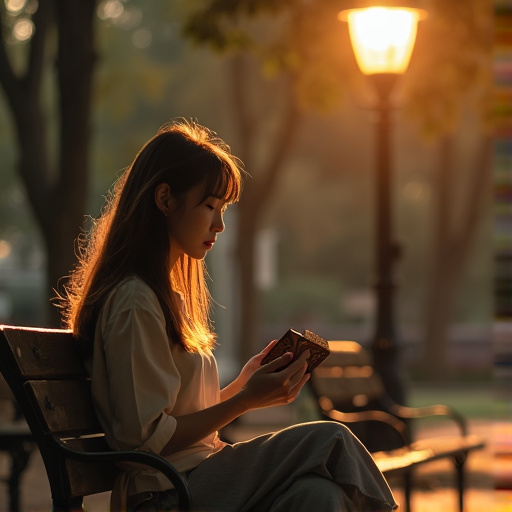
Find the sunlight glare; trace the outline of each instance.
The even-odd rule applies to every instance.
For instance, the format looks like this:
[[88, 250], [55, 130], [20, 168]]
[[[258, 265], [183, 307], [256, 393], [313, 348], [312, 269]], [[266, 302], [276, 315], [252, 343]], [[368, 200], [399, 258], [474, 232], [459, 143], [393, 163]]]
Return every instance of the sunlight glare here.
[[5, 240], [0, 240], [0, 260], [6, 258], [10, 255], [11, 251], [11, 244]]
[[27, 0], [5, 0], [5, 5], [10, 14], [17, 14], [21, 12], [24, 8]]
[[132, 36], [132, 42], [135, 47], [142, 49], [149, 47], [152, 41], [152, 33], [147, 29], [141, 29], [136, 30]]
[[12, 32], [13, 36], [16, 40], [21, 42], [29, 40], [32, 36], [34, 32], [34, 24], [30, 19], [24, 18], [17, 21], [14, 26]]
[[105, 20], [109, 19], [114, 20], [119, 18], [123, 15], [124, 7], [121, 1], [117, 0], [108, 0], [101, 3], [98, 7], [98, 15], [100, 19]]

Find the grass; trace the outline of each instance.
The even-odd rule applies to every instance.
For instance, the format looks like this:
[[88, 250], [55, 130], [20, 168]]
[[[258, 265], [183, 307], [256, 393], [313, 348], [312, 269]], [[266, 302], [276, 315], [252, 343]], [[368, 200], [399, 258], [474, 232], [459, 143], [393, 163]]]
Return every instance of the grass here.
[[452, 407], [468, 419], [495, 419], [510, 416], [511, 401], [505, 396], [500, 396], [491, 382], [470, 383], [464, 382], [439, 385], [422, 383], [412, 383], [408, 391], [408, 405], [419, 407], [428, 405], [441, 404], [447, 405]]

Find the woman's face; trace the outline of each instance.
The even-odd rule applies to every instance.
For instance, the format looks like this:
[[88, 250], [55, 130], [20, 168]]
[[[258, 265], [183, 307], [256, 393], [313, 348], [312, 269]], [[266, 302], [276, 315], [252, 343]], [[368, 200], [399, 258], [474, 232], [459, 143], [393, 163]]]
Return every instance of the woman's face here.
[[169, 211], [167, 222], [171, 248], [171, 260], [173, 264], [181, 255], [185, 254], [194, 259], [203, 259], [215, 242], [218, 234], [224, 230], [223, 215], [227, 206], [225, 200], [211, 196], [202, 201], [204, 193], [204, 184], [202, 183], [188, 190], [182, 203]]

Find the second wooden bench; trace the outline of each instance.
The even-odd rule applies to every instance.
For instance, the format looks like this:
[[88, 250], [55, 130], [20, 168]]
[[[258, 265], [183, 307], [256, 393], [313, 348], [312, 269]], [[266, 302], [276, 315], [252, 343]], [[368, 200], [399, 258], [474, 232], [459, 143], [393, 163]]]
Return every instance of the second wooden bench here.
[[[353, 341], [329, 341], [331, 354], [320, 366], [315, 369], [309, 382], [320, 412], [324, 418], [346, 424], [356, 434], [372, 453], [378, 467], [386, 475], [398, 474], [403, 476], [406, 512], [411, 510], [412, 474], [417, 466], [441, 459], [451, 459], [455, 466], [459, 508], [460, 512], [464, 510], [465, 472], [465, 461], [470, 452], [484, 448], [485, 444], [484, 439], [467, 433], [467, 423], [464, 417], [452, 408], [445, 405], [436, 405], [425, 407], [408, 407], [394, 403], [386, 393], [382, 382], [373, 367], [370, 353], [359, 344]], [[445, 437], [434, 437], [414, 442], [414, 429], [411, 423], [415, 420], [434, 416], [445, 417], [454, 422], [459, 434]], [[389, 445], [389, 435], [394, 436], [394, 448], [383, 449], [379, 434], [387, 435]]]

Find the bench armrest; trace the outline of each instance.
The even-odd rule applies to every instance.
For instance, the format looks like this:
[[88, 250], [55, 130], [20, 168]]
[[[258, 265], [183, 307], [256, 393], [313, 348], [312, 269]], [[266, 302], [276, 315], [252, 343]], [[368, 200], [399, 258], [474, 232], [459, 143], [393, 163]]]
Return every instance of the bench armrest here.
[[151, 467], [159, 471], [166, 476], [173, 485], [177, 492], [179, 501], [180, 510], [189, 510], [191, 506], [191, 498], [188, 487], [188, 484], [184, 477], [178, 472], [174, 466], [161, 456], [148, 452], [132, 450], [126, 451], [98, 451], [92, 452], [75, 449], [65, 442], [59, 439], [54, 437], [55, 442], [59, 445], [62, 451], [66, 453], [66, 457], [84, 463], [103, 463], [116, 464], [122, 462], [133, 462]]
[[465, 418], [459, 413], [451, 407], [446, 405], [436, 405], [420, 407], [409, 407], [393, 403], [386, 404], [390, 412], [399, 418], [404, 420], [417, 419], [438, 416], [444, 416], [449, 418], [456, 423], [462, 436], [467, 436], [467, 424]]
[[332, 403], [327, 397], [322, 397], [319, 402], [321, 409], [323, 415], [332, 420], [343, 423], [353, 423], [371, 421], [381, 422], [390, 426], [400, 439], [405, 446], [411, 442], [409, 431], [406, 423], [392, 414], [379, 410], [372, 410], [353, 412], [343, 412], [334, 408]]

